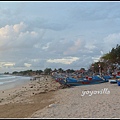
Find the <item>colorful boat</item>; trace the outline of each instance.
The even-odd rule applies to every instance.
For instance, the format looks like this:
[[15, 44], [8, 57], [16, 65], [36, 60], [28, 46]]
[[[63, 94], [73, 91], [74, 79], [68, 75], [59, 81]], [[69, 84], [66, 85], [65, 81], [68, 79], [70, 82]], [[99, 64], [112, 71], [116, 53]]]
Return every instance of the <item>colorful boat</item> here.
[[113, 84], [118, 82], [116, 81], [118, 80], [113, 79], [110, 79], [109, 82]]
[[57, 79], [57, 83], [58, 82], [62, 85], [71, 86], [75, 86], [89, 84], [99, 84], [97, 83], [109, 82], [107, 80], [103, 78], [98, 75], [94, 76], [85, 78], [77, 79], [69, 77], [64, 78], [60, 79]]
[[120, 80], [117, 81], [118, 86], [120, 86]]

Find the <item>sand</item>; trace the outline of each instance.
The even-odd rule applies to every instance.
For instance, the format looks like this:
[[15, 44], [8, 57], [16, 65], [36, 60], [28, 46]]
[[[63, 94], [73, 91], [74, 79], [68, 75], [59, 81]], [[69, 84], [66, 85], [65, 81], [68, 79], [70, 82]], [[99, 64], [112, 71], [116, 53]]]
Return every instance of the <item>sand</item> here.
[[29, 80], [31, 81], [23, 85], [18, 86], [14, 88], [6, 90], [1, 90], [0, 93], [0, 118], [27, 118], [32, 115], [32, 114], [38, 110], [42, 109], [50, 104], [51, 104], [55, 101], [53, 99], [54, 91], [56, 91], [60, 87], [59, 83], [55, 82], [54, 79], [51, 78], [51, 76], [47, 76], [41, 75], [40, 78], [35, 79], [37, 80]]
[[[33, 81], [31, 81], [23, 86], [20, 86], [16, 88], [4, 91], [0, 91], [0, 100], [1, 98], [0, 107], [0, 118], [52, 118], [101, 118], [120, 118], [120, 87], [116, 84], [110, 84], [109, 82], [105, 83], [90, 85], [86, 85], [67, 88], [61, 89], [59, 83], [55, 82], [50, 76], [41, 76], [41, 78]], [[91, 94], [89, 97], [90, 94], [85, 94], [83, 97], [83, 92], [90, 93], [91, 90], [95, 94]]]
[[[91, 85], [86, 85], [73, 87], [71, 88], [61, 89], [57, 91], [56, 92], [54, 98], [54, 104], [49, 105], [44, 108], [33, 113], [31, 117], [34, 118], [120, 118], [120, 86], [119, 86], [116, 84], [111, 84], [108, 82], [106, 83], [97, 84]], [[93, 91], [93, 93], [96, 93], [89, 96], [91, 94], [87, 94], [83, 96], [82, 91]], [[106, 90], [106, 93], [105, 91], [98, 94], [99, 93], [94, 91], [103, 91], [101, 90]]]

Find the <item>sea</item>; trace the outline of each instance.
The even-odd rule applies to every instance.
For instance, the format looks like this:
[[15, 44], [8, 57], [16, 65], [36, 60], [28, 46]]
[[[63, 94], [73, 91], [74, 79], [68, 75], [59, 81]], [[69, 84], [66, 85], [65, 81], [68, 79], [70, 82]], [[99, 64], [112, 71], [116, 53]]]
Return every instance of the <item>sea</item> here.
[[27, 77], [29, 76], [25, 77], [27, 76], [18, 76], [10, 75], [0, 74], [0, 90], [4, 90], [14, 88], [17, 86], [24, 84], [28, 82], [29, 82], [32, 77]]

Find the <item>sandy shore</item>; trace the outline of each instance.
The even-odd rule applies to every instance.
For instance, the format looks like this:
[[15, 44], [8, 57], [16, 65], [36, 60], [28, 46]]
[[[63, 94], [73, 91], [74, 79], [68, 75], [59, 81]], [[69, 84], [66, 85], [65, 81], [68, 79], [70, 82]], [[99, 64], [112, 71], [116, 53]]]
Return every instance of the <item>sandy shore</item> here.
[[[0, 118], [120, 118], [120, 93], [119, 91], [120, 87], [116, 84], [110, 84], [109, 82], [105, 83], [98, 84], [92, 85], [86, 85], [67, 88], [63, 89], [59, 89], [60, 87], [59, 83], [55, 82], [50, 76], [42, 76], [36, 80], [32, 81], [31, 81], [23, 86], [19, 86], [16, 88], [3, 91], [0, 91]], [[87, 94], [91, 92], [89, 91], [93, 91], [93, 94]], [[86, 93], [83, 97], [83, 92]], [[102, 91], [101, 93], [97, 91]], [[105, 91], [103, 90], [107, 90], [107, 92]]]
[[1, 90], [0, 93], [0, 118], [27, 118], [32, 115], [32, 114], [38, 110], [42, 109], [50, 104], [52, 104], [54, 102], [53, 98], [54, 94], [54, 90], [55, 92], [60, 87], [59, 83], [55, 82], [50, 76], [44, 76], [44, 75], [34, 80], [30, 80], [30, 82], [29, 82], [24, 85], [16, 86], [18, 87], [6, 90]]
[[[31, 118], [120, 118], [120, 87], [116, 84], [111, 84], [108, 82], [106, 83], [96, 84], [92, 85], [88, 85], [72, 87], [72, 88], [61, 89], [55, 92], [54, 100], [54, 104], [47, 106], [43, 109], [39, 110], [32, 114]], [[94, 94], [88, 94], [88, 91], [93, 91]], [[85, 92], [86, 90], [86, 93], [83, 97], [83, 91]], [[102, 91], [104, 92], [99, 92], [97, 91]]]

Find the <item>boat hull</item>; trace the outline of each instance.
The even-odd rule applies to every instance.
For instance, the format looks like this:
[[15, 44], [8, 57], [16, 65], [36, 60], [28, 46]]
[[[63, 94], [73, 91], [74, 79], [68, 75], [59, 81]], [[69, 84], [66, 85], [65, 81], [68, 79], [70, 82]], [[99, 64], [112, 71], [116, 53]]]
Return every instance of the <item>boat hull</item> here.
[[106, 82], [108, 82], [103, 79], [98, 77], [99, 76], [95, 76], [91, 79], [87, 79], [83, 78], [85, 79], [75, 80], [77, 79], [67, 77], [66, 79], [60, 80], [58, 82], [63, 85], [72, 86], [86, 85], [93, 84], [97, 84]]

